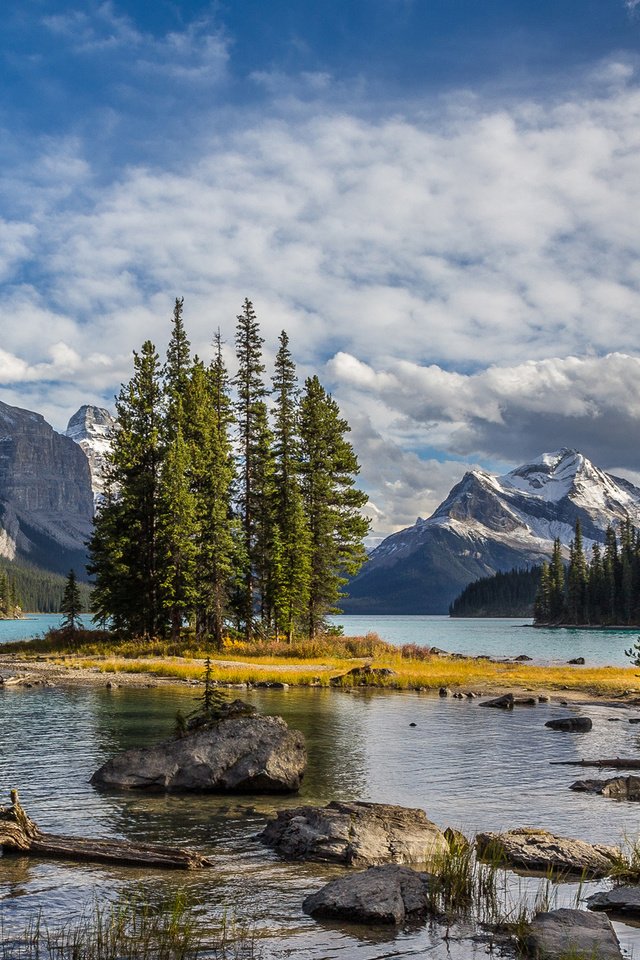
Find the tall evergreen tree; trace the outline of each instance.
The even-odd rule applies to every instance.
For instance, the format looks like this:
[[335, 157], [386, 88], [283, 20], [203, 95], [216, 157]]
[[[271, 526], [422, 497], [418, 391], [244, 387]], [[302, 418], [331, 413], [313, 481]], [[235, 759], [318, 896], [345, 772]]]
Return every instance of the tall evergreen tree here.
[[198, 636], [212, 635], [217, 648], [222, 645], [225, 619], [228, 613], [238, 567], [244, 567], [240, 560], [241, 548], [238, 525], [232, 514], [232, 490], [234, 478], [234, 464], [230, 435], [233, 419], [228, 387], [228, 379], [222, 355], [220, 333], [215, 338], [215, 356], [208, 371], [198, 359], [193, 364], [187, 391], [185, 409], [191, 453], [191, 483], [195, 498], [197, 526], [196, 625]]
[[565, 611], [565, 599], [564, 595], [565, 581], [565, 577], [564, 564], [562, 559], [561, 544], [559, 538], [555, 538], [554, 542], [551, 562], [549, 572], [549, 620], [553, 623], [558, 623], [563, 620]]
[[98, 620], [112, 618], [115, 627], [139, 636], [153, 636], [162, 631], [165, 619], [158, 563], [158, 494], [163, 453], [161, 442], [163, 427], [161, 412], [162, 395], [158, 354], [150, 341], [145, 341], [139, 354], [134, 351], [134, 375], [128, 384], [122, 386], [116, 401], [118, 430], [114, 432], [111, 451], [108, 457], [106, 495], [95, 519], [94, 530], [89, 546], [90, 558], [89, 571], [95, 575], [94, 606]]
[[369, 530], [369, 522], [360, 512], [368, 497], [354, 486], [359, 469], [357, 458], [345, 435], [350, 429], [347, 421], [342, 418], [337, 404], [321, 385], [318, 376], [306, 379], [300, 410], [301, 478], [303, 500], [310, 533], [310, 574], [309, 597], [305, 619], [309, 636], [314, 637], [326, 624], [326, 616], [336, 611], [342, 587], [350, 576], [356, 573], [366, 558], [363, 540]]
[[60, 611], [64, 616], [61, 625], [62, 629], [73, 632], [78, 629], [81, 610], [81, 597], [76, 577], [75, 570], [71, 569], [67, 577], [65, 588], [60, 607]]
[[305, 514], [300, 481], [300, 442], [298, 434], [299, 408], [299, 393], [294, 362], [289, 349], [289, 338], [283, 330], [279, 339], [280, 346], [276, 356], [273, 382], [274, 406], [274, 423], [275, 539], [272, 558], [273, 570], [273, 613], [276, 636], [282, 629], [290, 643], [296, 623], [302, 618], [308, 607], [311, 572], [310, 532]]
[[263, 378], [265, 367], [262, 360], [263, 339], [260, 335], [258, 321], [251, 301], [245, 299], [242, 312], [237, 318], [236, 336], [235, 340], [238, 371], [234, 379], [237, 392], [236, 416], [239, 446], [239, 478], [238, 503], [243, 532], [245, 565], [238, 601], [240, 619], [244, 626], [245, 635], [248, 640], [252, 633], [258, 581], [264, 577], [264, 571], [259, 569], [262, 558], [263, 538], [259, 529], [264, 520], [261, 499], [268, 474], [268, 464], [264, 461], [269, 449], [265, 397], [267, 393]]
[[588, 579], [586, 559], [584, 552], [581, 528], [581, 523], [577, 521], [575, 527], [575, 535], [570, 547], [570, 558], [567, 582], [566, 614], [569, 622], [583, 625], [588, 619], [586, 606], [586, 591]]

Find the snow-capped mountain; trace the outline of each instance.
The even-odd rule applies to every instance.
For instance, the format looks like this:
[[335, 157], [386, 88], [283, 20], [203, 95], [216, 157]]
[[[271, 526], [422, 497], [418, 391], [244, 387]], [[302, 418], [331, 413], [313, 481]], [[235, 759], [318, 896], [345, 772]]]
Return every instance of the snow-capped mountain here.
[[104, 490], [104, 472], [106, 464], [106, 456], [110, 448], [110, 436], [116, 422], [111, 413], [106, 409], [91, 405], [84, 405], [70, 418], [65, 435], [76, 442], [83, 450], [89, 462], [94, 499], [97, 503]]
[[554, 539], [558, 537], [566, 548], [574, 535], [576, 520], [580, 520], [587, 550], [593, 542], [603, 542], [608, 524], [617, 526], [627, 518], [640, 528], [640, 490], [628, 481], [605, 473], [576, 450], [564, 449], [547, 454], [500, 477], [478, 470], [466, 473], [430, 518], [389, 536], [371, 554], [368, 562], [348, 586], [349, 596], [342, 604], [346, 613], [445, 613], [451, 601], [473, 580], [515, 567], [538, 563], [550, 556]]

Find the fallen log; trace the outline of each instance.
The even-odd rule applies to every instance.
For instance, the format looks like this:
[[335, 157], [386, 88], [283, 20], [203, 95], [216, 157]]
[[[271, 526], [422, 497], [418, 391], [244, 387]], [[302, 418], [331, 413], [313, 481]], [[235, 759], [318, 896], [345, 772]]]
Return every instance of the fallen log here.
[[125, 841], [95, 839], [56, 835], [43, 832], [28, 816], [19, 801], [17, 791], [11, 790], [11, 807], [0, 807], [0, 846], [4, 852], [37, 856], [145, 867], [171, 869], [197, 869], [212, 866], [212, 860], [191, 850], [152, 844], [136, 844]]
[[565, 765], [585, 767], [606, 767], [616, 769], [640, 769], [640, 759], [634, 758], [621, 758], [589, 760], [569, 761], [549, 761], [553, 765]]

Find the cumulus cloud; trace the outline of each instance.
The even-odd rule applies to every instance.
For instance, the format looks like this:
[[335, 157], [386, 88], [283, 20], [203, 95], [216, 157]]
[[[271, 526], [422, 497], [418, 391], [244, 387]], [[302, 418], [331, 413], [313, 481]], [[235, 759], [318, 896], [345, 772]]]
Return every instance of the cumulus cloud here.
[[[640, 205], [640, 91], [627, 66], [612, 65], [593, 87], [565, 102], [497, 104], [468, 95], [452, 95], [440, 108], [371, 119], [326, 104], [307, 109], [303, 100], [287, 116], [255, 118], [196, 138], [177, 167], [131, 165], [108, 182], [94, 175], [83, 140], [41, 143], [40, 155], [23, 170], [17, 163], [2, 172], [13, 212], [0, 227], [0, 261], [4, 290], [3, 378], [10, 395], [45, 401], [63, 427], [80, 393], [109, 398], [129, 374], [129, 356], [148, 336], [164, 347], [174, 296], [185, 295], [185, 318], [195, 350], [206, 356], [216, 327], [232, 341], [234, 320], [244, 296], [253, 298], [269, 346], [287, 328], [303, 374], [334, 358], [323, 372], [339, 400], [357, 418], [363, 470], [381, 528], [428, 513], [469, 461], [518, 461], [551, 446], [577, 445], [601, 463], [638, 469], [628, 436], [638, 412], [640, 291], [636, 212]], [[49, 24], [70, 43], [99, 44], [104, 34], [78, 14], [76, 20]], [[125, 22], [112, 28], [120, 46], [148, 43]], [[193, 61], [196, 72], [212, 53], [202, 32], [202, 59]], [[321, 95], [329, 81], [314, 75], [307, 84]], [[161, 40], [167, 60], [179, 40]], [[147, 59], [139, 50], [135, 67], [142, 70]], [[108, 5], [100, 8], [106, 23], [114, 11]]]
[[398, 435], [422, 433], [423, 440], [459, 456], [481, 455], [513, 462], [523, 461], [537, 454], [563, 446], [575, 446], [603, 467], [640, 470], [640, 449], [630, 441], [640, 419], [640, 358], [615, 353], [600, 357], [551, 358], [503, 367], [493, 366], [470, 375], [446, 371], [437, 366], [424, 367], [405, 361], [397, 362], [388, 370], [362, 375], [364, 365], [343, 354], [337, 354], [328, 365], [339, 386], [348, 391], [367, 392], [397, 415], [390, 429]]

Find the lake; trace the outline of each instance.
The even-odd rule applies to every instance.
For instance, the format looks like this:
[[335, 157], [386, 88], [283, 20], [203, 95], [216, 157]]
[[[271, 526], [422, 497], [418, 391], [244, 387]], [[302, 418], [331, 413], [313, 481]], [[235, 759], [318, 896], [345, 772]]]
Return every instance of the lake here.
[[[563, 663], [580, 655], [591, 665], [629, 666], [630, 662], [623, 652], [639, 638], [640, 628], [632, 630], [597, 630], [532, 628], [530, 619], [451, 619], [447, 616], [342, 616], [331, 618], [332, 622], [343, 627], [345, 635], [358, 635], [373, 631], [392, 644], [415, 643], [421, 646], [436, 646], [447, 651], [469, 654], [474, 656], [484, 654], [495, 657], [513, 657], [523, 654], [530, 656], [538, 663]], [[0, 621], [0, 643], [29, 638], [43, 633], [50, 627], [60, 625], [60, 615], [32, 615], [27, 619], [16, 621]], [[92, 624], [87, 616], [87, 627]]]
[[[638, 836], [640, 806], [569, 791], [578, 771], [549, 764], [551, 760], [612, 755], [639, 755], [640, 729], [626, 721], [640, 710], [598, 706], [566, 708], [552, 703], [506, 712], [482, 709], [475, 701], [457, 701], [415, 692], [304, 690], [242, 692], [263, 712], [281, 715], [308, 738], [309, 768], [299, 797], [278, 798], [148, 795], [141, 792], [100, 792], [88, 784], [92, 772], [113, 753], [133, 745], [157, 741], [171, 731], [177, 709], [188, 710], [195, 694], [178, 688], [66, 690], [55, 688], [8, 688], [0, 693], [0, 782], [3, 792], [18, 786], [26, 810], [46, 831], [124, 838], [193, 846], [216, 859], [212, 871], [179, 874], [11, 857], [0, 858], [0, 920], [6, 931], [18, 929], [40, 908], [48, 921], [66, 920], [98, 898], [103, 903], [140, 888], [154, 899], [186, 888], [206, 922], [228, 908], [256, 923], [266, 960], [305, 956], [311, 960], [381, 960], [385, 958], [469, 960], [486, 956], [484, 944], [456, 943], [455, 934], [446, 948], [438, 928], [425, 925], [392, 934], [317, 923], [301, 913], [302, 898], [336, 873], [335, 867], [284, 862], [254, 839], [276, 808], [341, 799], [360, 799], [422, 807], [440, 827], [453, 826], [468, 832], [530, 825], [593, 841], [613, 842]], [[543, 726], [547, 719], [567, 715], [568, 709], [589, 715], [595, 725], [588, 735], [554, 733]], [[622, 941], [640, 956], [640, 933], [618, 924]], [[574, 895], [575, 886], [558, 887], [559, 902]], [[526, 888], [530, 881], [513, 879]]]

